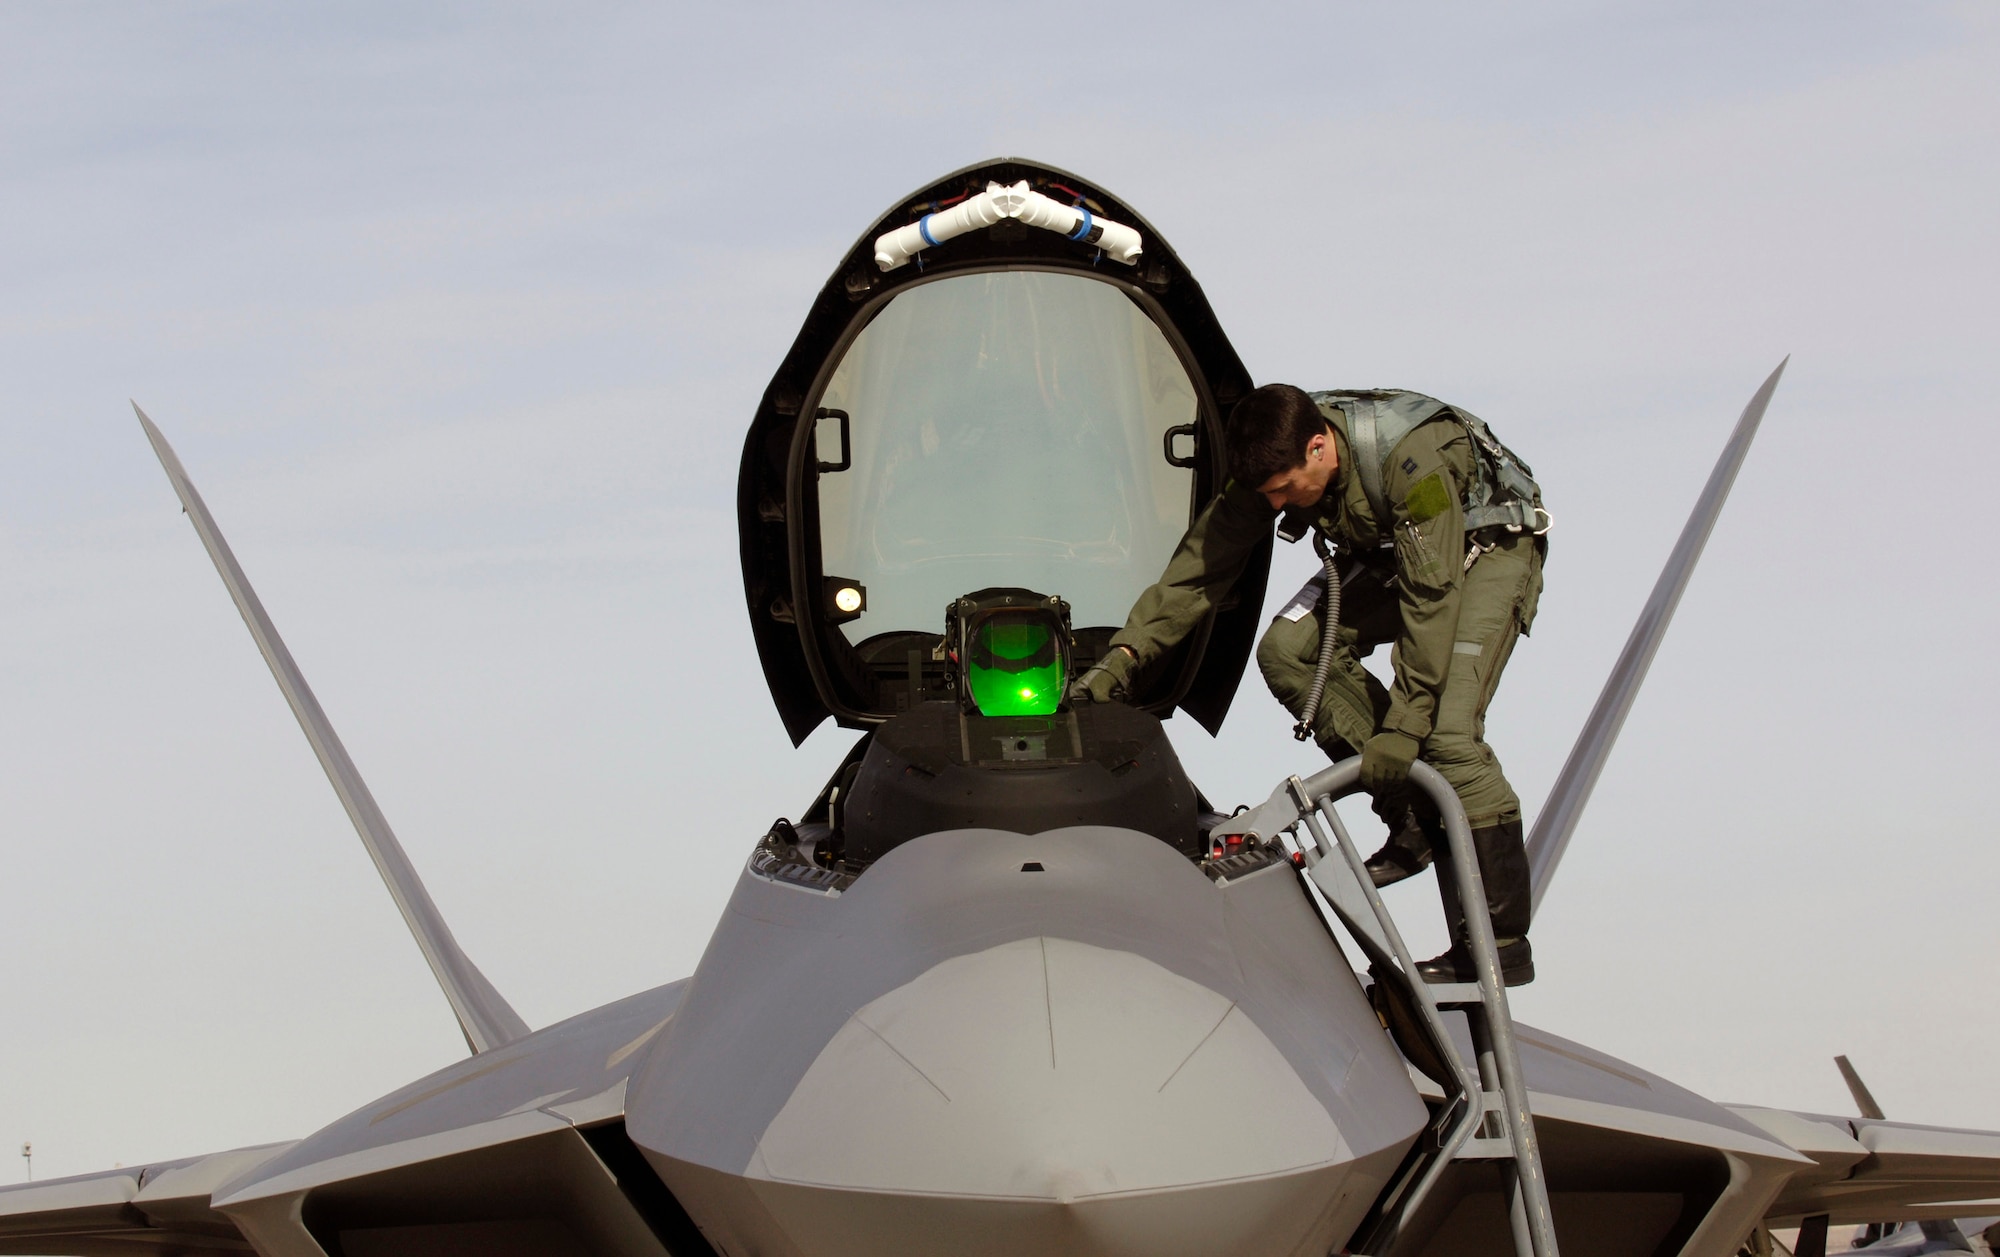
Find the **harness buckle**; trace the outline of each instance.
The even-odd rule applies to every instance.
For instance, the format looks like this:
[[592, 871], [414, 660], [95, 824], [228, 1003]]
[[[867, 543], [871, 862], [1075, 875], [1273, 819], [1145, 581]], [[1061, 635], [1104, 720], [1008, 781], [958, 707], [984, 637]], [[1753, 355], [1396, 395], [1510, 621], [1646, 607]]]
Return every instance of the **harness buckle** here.
[[[1482, 545], [1477, 537], [1468, 538], [1468, 550], [1462, 570], [1461, 575], [1467, 573], [1477, 560], [1484, 554], [1497, 548], [1498, 542], [1496, 541]], [[1518, 531], [1518, 528], [1510, 527], [1510, 531]]]

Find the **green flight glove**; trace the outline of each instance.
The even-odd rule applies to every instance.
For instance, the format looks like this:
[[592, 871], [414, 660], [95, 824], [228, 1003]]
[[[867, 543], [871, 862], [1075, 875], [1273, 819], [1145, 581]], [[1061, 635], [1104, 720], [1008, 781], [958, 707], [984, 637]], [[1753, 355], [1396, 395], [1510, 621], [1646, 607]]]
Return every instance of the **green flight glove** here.
[[1411, 766], [1416, 759], [1421, 745], [1418, 740], [1405, 733], [1391, 730], [1379, 733], [1369, 739], [1362, 748], [1361, 785], [1373, 796], [1380, 797], [1400, 791], [1407, 786]]
[[1101, 703], [1124, 700], [1128, 694], [1128, 677], [1137, 664], [1135, 656], [1124, 647], [1112, 647], [1104, 656], [1072, 682], [1067, 696], [1072, 703]]

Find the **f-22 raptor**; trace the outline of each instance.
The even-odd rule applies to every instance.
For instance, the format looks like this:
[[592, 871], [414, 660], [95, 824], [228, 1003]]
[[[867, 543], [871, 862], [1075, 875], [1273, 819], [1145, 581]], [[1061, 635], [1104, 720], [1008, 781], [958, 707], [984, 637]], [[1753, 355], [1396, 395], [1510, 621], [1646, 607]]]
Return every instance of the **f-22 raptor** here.
[[[1590, 1047], [1512, 1023], [1497, 985], [1434, 993], [1409, 982], [1397, 929], [1362, 880], [1332, 801], [1355, 785], [1352, 763], [1285, 780], [1260, 807], [1224, 816], [1184, 771], [1161, 721], [1177, 710], [1212, 731], [1223, 723], [1257, 631], [1271, 549], [1258, 551], [1230, 601], [1117, 704], [1069, 705], [1064, 682], [1096, 658], [1195, 515], [1224, 485], [1222, 422], [1252, 383], [1188, 267], [1134, 208], [1074, 174], [1007, 158], [956, 171], [892, 206], [840, 261], [756, 407], [742, 452], [738, 504], [745, 607], [776, 711], [795, 743], [828, 718], [861, 734], [831, 781], [799, 816], [752, 835], [733, 895], [694, 974], [532, 1031], [459, 947], [164, 436], [142, 413], [145, 433], [448, 999], [472, 1054], [298, 1140], [0, 1190], [0, 1253], [358, 1257], [469, 1253], [707, 1257], [1059, 1254], [1080, 1257], [1571, 1254], [1712, 1257], [1770, 1250], [1769, 1227], [1801, 1225], [1801, 1254], [1833, 1224], [1999, 1214], [2000, 1135], [1716, 1103]], [[1775, 372], [1746, 409], [1530, 839], [1538, 901], [1551, 878], [1777, 383]]]

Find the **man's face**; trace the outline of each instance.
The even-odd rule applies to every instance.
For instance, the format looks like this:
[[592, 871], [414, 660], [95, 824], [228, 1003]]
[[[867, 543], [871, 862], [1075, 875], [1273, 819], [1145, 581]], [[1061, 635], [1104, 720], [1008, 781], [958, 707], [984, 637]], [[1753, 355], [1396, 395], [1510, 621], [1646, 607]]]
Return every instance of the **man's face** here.
[[1308, 445], [1304, 460], [1300, 465], [1272, 477], [1259, 486], [1258, 491], [1274, 510], [1281, 511], [1289, 507], [1305, 507], [1315, 504], [1324, 496], [1327, 486], [1338, 467], [1338, 454], [1329, 434], [1323, 433], [1314, 437]]

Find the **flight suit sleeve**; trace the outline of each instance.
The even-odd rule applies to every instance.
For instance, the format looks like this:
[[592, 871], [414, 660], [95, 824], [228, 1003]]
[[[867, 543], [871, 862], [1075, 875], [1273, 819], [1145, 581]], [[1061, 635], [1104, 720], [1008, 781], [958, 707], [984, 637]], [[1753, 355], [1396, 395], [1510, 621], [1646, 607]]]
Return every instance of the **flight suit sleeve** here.
[[1401, 630], [1392, 652], [1394, 679], [1384, 726], [1423, 741], [1430, 734], [1455, 645], [1466, 545], [1462, 505], [1467, 484], [1475, 471], [1470, 440], [1461, 426], [1448, 420], [1425, 423], [1407, 435], [1392, 453], [1383, 489], [1391, 504]]
[[1112, 645], [1131, 648], [1141, 669], [1152, 664], [1189, 634], [1220, 603], [1242, 573], [1252, 552], [1271, 532], [1276, 514], [1259, 494], [1231, 480], [1197, 518], [1182, 539], [1159, 580], [1138, 597], [1123, 628], [1112, 638]]

